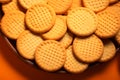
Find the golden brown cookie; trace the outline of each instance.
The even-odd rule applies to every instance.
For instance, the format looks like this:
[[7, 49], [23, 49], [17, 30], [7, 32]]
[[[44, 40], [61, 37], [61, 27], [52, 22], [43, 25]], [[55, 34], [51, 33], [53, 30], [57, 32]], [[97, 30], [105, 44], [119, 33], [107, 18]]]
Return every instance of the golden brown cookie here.
[[79, 8], [76, 8], [69, 12], [68, 16], [67, 17], [67, 21], [68, 29], [73, 33], [78, 36], [86, 36], [90, 35], [95, 32], [97, 25], [97, 19], [96, 15], [93, 11], [88, 8], [81, 7], [77, 7]]
[[116, 49], [114, 44], [111, 40], [107, 39], [105, 40], [103, 40], [104, 47], [104, 51], [102, 56], [101, 57], [99, 61], [101, 62], [105, 62], [108, 61], [114, 57], [116, 52]]
[[56, 17], [56, 15], [52, 7], [46, 4], [37, 4], [33, 6], [27, 10], [25, 20], [28, 27], [31, 31], [38, 33], [43, 33], [48, 31], [52, 28], [55, 23]]
[[25, 30], [25, 31], [21, 33], [17, 40], [17, 44], [16, 42], [17, 49], [20, 55], [25, 58], [28, 59], [29, 59], [33, 60], [34, 58], [35, 51], [37, 47], [43, 40], [40, 36], [37, 35], [32, 33], [28, 30]]
[[114, 36], [115, 36], [118, 31], [120, 27], [120, 18], [118, 14], [116, 14], [113, 10], [112, 12], [108, 10], [104, 10], [104, 11], [97, 13], [98, 22], [98, 26], [96, 31], [95, 34], [99, 36], [101, 38], [110, 38]]
[[59, 70], [64, 64], [66, 58], [66, 54], [65, 49], [60, 43], [54, 40], [48, 40], [44, 41], [41, 43], [40, 44], [37, 48], [35, 54], [35, 60], [39, 67], [46, 71], [52, 72], [55, 71]]
[[13, 0], [0, 0], [0, 3], [8, 3], [9, 2]]
[[73, 0], [72, 4], [68, 11], [67, 10], [67, 14], [73, 9], [78, 7], [82, 7], [83, 6], [82, 1], [83, 0]]
[[48, 6], [49, 4], [52, 8], [53, 6], [54, 11], [55, 9], [56, 14], [63, 14], [71, 7], [72, 3], [73, 0], [48, 0]]
[[120, 7], [120, 1], [115, 4], [113, 5], [116, 6]]
[[89, 63], [94, 62], [98, 60], [99, 60], [103, 53], [103, 47], [104, 49], [102, 41], [95, 35], [94, 34], [88, 37], [83, 38], [81, 37], [76, 37], [73, 42], [73, 47], [74, 55], [81, 61]]
[[63, 37], [67, 30], [67, 28], [66, 24], [63, 19], [62, 19], [58, 17], [57, 16], [56, 21], [53, 27], [47, 32], [43, 34], [42, 33], [42, 37], [45, 39], [52, 40], [58, 40]]
[[5, 13], [15, 10], [19, 10], [19, 11], [23, 9], [18, 5], [18, 4], [17, 0], [12, 0], [12, 1], [6, 4], [2, 4], [2, 9], [4, 13]]
[[69, 33], [71, 32], [66, 32], [66, 33], [59, 41], [65, 48], [69, 48], [67, 47], [71, 45], [69, 44], [72, 44], [73, 38], [73, 34]]
[[13, 11], [6, 13], [3, 17], [1, 21], [1, 29], [4, 34], [9, 38], [13, 39], [17, 39], [20, 34], [25, 30], [25, 25], [24, 20], [25, 14], [23, 12], [19, 11]]
[[83, 0], [83, 5], [88, 8], [89, 8], [95, 12], [98, 12], [105, 9], [109, 4], [109, 0]]
[[80, 73], [84, 71], [88, 68], [88, 64], [87, 63], [83, 63], [79, 61], [74, 57], [72, 49], [72, 46], [70, 46], [66, 51], [66, 60], [64, 66], [65, 70], [66, 70], [71, 73]]
[[27, 9], [31, 7], [36, 4], [41, 3], [47, 3], [47, 0], [18, 0], [21, 6], [25, 9]]

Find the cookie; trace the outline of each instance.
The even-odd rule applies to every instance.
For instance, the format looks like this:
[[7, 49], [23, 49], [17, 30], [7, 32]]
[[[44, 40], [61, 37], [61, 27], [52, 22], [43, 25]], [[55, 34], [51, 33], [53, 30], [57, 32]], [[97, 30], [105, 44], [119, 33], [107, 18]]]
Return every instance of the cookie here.
[[8, 3], [9, 2], [13, 0], [0, 0], [0, 3]]
[[67, 10], [67, 14], [73, 9], [78, 7], [82, 7], [83, 5], [82, 4], [82, 0], [73, 0], [72, 4], [68, 11]]
[[105, 9], [109, 4], [109, 0], [83, 0], [83, 5], [88, 8], [89, 8], [95, 12], [98, 12]]
[[54, 40], [48, 40], [44, 41], [38, 45], [38, 46], [35, 52], [35, 60], [39, 67], [46, 71], [47, 71], [51, 72], [56, 71], [62, 68], [64, 64], [66, 58], [66, 54], [65, 49], [60, 43]]
[[66, 32], [65, 34], [59, 41], [65, 48], [69, 48], [67, 47], [71, 45], [69, 44], [72, 44], [73, 38], [73, 34], [69, 33], [71, 32]]
[[38, 33], [43, 33], [48, 31], [52, 28], [55, 23], [56, 17], [56, 15], [52, 7], [46, 4], [37, 4], [33, 6], [27, 10], [25, 20], [26, 24], [31, 31]]
[[17, 39], [20, 34], [25, 30], [25, 25], [24, 20], [25, 14], [23, 12], [19, 11], [12, 11], [8, 13], [7, 13], [2, 17], [1, 24], [1, 29], [2, 31], [8, 38], [13, 39]]
[[101, 57], [99, 61], [101, 62], [105, 62], [108, 61], [114, 57], [116, 52], [116, 49], [114, 44], [111, 40], [107, 39], [105, 40], [103, 40], [104, 47], [104, 51], [102, 56]]
[[77, 58], [81, 61], [88, 63], [91, 63], [96, 61], [99, 60], [103, 53], [103, 47], [104, 49], [102, 41], [95, 35], [94, 34], [88, 37], [83, 37], [85, 38], [81, 37], [76, 37], [73, 42], [73, 50], [74, 54], [76, 57]]
[[115, 39], [119, 45], [120, 43], [120, 29], [117, 34], [115, 35]]
[[12, 0], [12, 1], [6, 4], [2, 4], [2, 9], [4, 13], [5, 13], [15, 10], [19, 10], [19, 11], [23, 9], [18, 5], [18, 4], [17, 0]]
[[25, 9], [27, 9], [31, 7], [36, 4], [41, 3], [47, 3], [47, 0], [18, 0], [21, 6]]
[[71, 7], [72, 3], [73, 0], [48, 0], [48, 6], [49, 4], [52, 8], [53, 6], [54, 11], [55, 9], [56, 14], [63, 14]]
[[67, 21], [68, 29], [74, 34], [78, 36], [86, 36], [90, 35], [95, 32], [97, 25], [97, 18], [95, 13], [91, 10], [87, 8], [81, 7], [77, 7], [79, 8], [76, 8], [69, 12], [68, 16], [67, 17]]
[[70, 46], [66, 51], [66, 60], [64, 66], [65, 70], [71, 73], [80, 73], [84, 71], [88, 68], [88, 64], [87, 63], [83, 63], [79, 61], [74, 57], [72, 49], [72, 46]]
[[101, 38], [110, 38], [114, 36], [115, 36], [118, 31], [120, 27], [120, 18], [118, 14], [116, 14], [113, 10], [112, 12], [108, 10], [104, 10], [104, 11], [97, 13], [98, 22], [98, 26], [96, 32], [95, 30], [95, 34]]
[[67, 28], [66, 23], [62, 20], [64, 19], [62, 19], [58, 17], [57, 16], [56, 21], [53, 27], [47, 32], [43, 34], [42, 33], [42, 37], [45, 39], [52, 40], [58, 40], [62, 37], [63, 37], [67, 30]]
[[37, 35], [32, 33], [28, 30], [25, 30], [25, 31], [21, 33], [16, 42], [17, 49], [20, 55], [26, 59], [28, 59], [33, 60], [34, 58], [35, 51], [37, 47], [43, 40], [40, 36]]

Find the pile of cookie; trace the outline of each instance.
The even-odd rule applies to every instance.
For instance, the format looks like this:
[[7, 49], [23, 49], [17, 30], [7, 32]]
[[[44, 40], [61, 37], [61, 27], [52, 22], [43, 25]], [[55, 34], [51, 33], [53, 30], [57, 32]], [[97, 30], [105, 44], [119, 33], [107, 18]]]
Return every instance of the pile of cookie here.
[[16, 47], [20, 55], [24, 58], [30, 60], [35, 60], [36, 64], [42, 69], [46, 71], [53, 72], [59, 70], [63, 67], [67, 72], [74, 73], [80, 73], [86, 70], [89, 66], [89, 64], [96, 62], [105, 62], [110, 60], [114, 57], [116, 53], [116, 49], [115, 45], [111, 40], [111, 38], [115, 40], [119, 45], [120, 43], [120, 1], [116, 0], [0, 0], [0, 3], [2, 3], [2, 9], [4, 13], [4, 14], [1, 20], [1, 30], [4, 34], [7, 37], [16, 41]]

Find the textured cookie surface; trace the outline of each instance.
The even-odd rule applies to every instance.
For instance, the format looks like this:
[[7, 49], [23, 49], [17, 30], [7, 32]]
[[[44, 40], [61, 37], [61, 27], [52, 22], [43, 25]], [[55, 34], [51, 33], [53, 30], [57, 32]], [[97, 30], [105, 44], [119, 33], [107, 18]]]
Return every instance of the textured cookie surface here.
[[79, 60], [90, 63], [93, 62], [98, 61], [96, 60], [100, 59], [101, 55], [102, 57], [103, 51], [103, 44], [101, 40], [96, 36], [95, 35], [91, 35], [91, 36], [84, 38], [79, 38], [81, 37], [78, 38], [77, 36], [73, 42], [73, 50], [75, 55]]
[[100, 11], [97, 15], [98, 19], [98, 26], [96, 31], [95, 34], [102, 38], [109, 38], [114, 36], [118, 31], [120, 27], [120, 19], [119, 15], [114, 13], [114, 11], [112, 12], [105, 10], [101, 12]]
[[54, 9], [57, 15], [58, 14], [62, 14], [66, 12], [70, 7], [72, 3], [72, 0], [48, 0], [48, 5], [52, 6]]
[[64, 36], [65, 32], [66, 34], [67, 29], [66, 22], [65, 24], [64, 20], [58, 17], [57, 16], [55, 24], [49, 31], [44, 34], [42, 34], [42, 35], [44, 39], [53, 40], [57, 40]]
[[103, 62], [107, 61], [111, 59], [115, 56], [116, 50], [115, 46], [111, 40], [107, 39], [108, 40], [103, 40], [104, 47], [104, 51], [102, 56], [101, 57], [99, 61], [102, 62]]
[[54, 10], [52, 9], [53, 8], [46, 4], [38, 4], [36, 5], [35, 5], [28, 9], [26, 15], [26, 19], [25, 17], [26, 23], [27, 25], [30, 30], [37, 33], [42, 33], [46, 32], [51, 29], [55, 22], [56, 16]]
[[67, 17], [67, 21], [68, 29], [73, 33], [76, 35], [81, 36], [87, 36], [91, 34], [96, 30], [97, 24], [97, 18], [94, 12], [87, 8], [81, 7], [77, 7], [79, 8], [76, 8], [69, 12], [68, 16]]
[[97, 12], [102, 10], [106, 8], [109, 4], [109, 0], [83, 0], [83, 5], [88, 8], [89, 8], [94, 11]]
[[27, 9], [31, 7], [36, 4], [41, 3], [47, 3], [47, 0], [18, 0], [20, 4], [23, 8]]
[[62, 46], [61, 45], [59, 42], [52, 40], [45, 40], [47, 41], [43, 41], [37, 48], [35, 54], [35, 60], [39, 67], [40, 67], [46, 71], [48, 71], [52, 72], [60, 69], [64, 64], [66, 56], [65, 48]]
[[73, 54], [72, 47], [71, 45], [66, 51], [66, 60], [64, 66], [65, 70], [69, 71], [67, 72], [76, 73], [80, 73], [87, 69], [88, 65], [89, 64], [83, 63], [81, 62], [76, 59]]
[[24, 19], [25, 15], [23, 12], [17, 11], [11, 11], [11, 12], [4, 15], [1, 21], [1, 29], [4, 34], [8, 37], [12, 39], [17, 39], [17, 38], [25, 29]]
[[18, 38], [17, 41], [16, 46], [17, 44], [17, 50], [19, 51], [20, 55], [27, 59], [32, 59], [30, 60], [34, 59], [34, 57], [35, 51], [37, 47], [43, 40], [41, 37], [32, 33], [28, 30], [27, 30], [22, 33], [21, 34]]
[[2, 4], [2, 9], [4, 13], [5, 13], [15, 10], [21, 10], [20, 7], [19, 5], [18, 7], [18, 4], [16, 0], [12, 0], [12, 1], [6, 4]]
[[64, 33], [66, 34], [58, 41], [66, 48], [71, 44], [72, 44], [73, 39], [73, 35], [69, 32]]
[[41, 37], [32, 33], [28, 30], [27, 30], [22, 33], [20, 35], [17, 40], [16, 46], [17, 44], [17, 50], [19, 51], [20, 55], [27, 59], [32, 59], [30, 60], [34, 59], [34, 57], [35, 51], [37, 47], [43, 40]]

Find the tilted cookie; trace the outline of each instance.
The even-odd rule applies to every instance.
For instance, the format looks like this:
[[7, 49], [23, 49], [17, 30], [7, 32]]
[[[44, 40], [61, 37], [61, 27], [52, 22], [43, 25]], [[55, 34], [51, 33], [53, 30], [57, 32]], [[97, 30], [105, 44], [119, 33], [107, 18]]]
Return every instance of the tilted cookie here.
[[16, 44], [17, 48], [18, 51], [21, 56], [27, 59], [29, 59], [33, 60], [34, 58], [35, 51], [37, 47], [43, 40], [40, 36], [32, 33], [28, 30], [26, 30], [22, 33], [21, 33], [17, 40]]
[[58, 17], [57, 16], [56, 21], [53, 27], [47, 32], [43, 34], [42, 33], [42, 37], [45, 39], [52, 40], [58, 40], [63, 37], [67, 30], [67, 28], [66, 23], [62, 20], [64, 19], [62, 19]]
[[73, 38], [73, 34], [69, 33], [71, 32], [66, 32], [66, 34], [58, 41], [66, 48], [71, 45], [69, 44], [72, 44]]
[[27, 9], [31, 7], [36, 4], [41, 3], [47, 3], [47, 0], [18, 0], [21, 6], [25, 9]]
[[0, 3], [8, 3], [9, 2], [13, 0], [0, 0]]
[[99, 61], [101, 62], [105, 62], [108, 61], [114, 57], [116, 52], [116, 49], [114, 44], [111, 40], [107, 39], [105, 40], [103, 40], [104, 47], [104, 51], [102, 56], [101, 57]]
[[17, 39], [20, 34], [25, 30], [25, 25], [24, 21], [25, 15], [23, 12], [16, 10], [18, 11], [13, 11], [6, 13], [3, 17], [1, 21], [1, 29], [4, 34], [9, 38], [13, 39]]
[[83, 5], [88, 8], [89, 8], [95, 12], [98, 12], [105, 9], [109, 4], [109, 0], [83, 0]]
[[56, 17], [56, 15], [52, 7], [46, 4], [37, 4], [33, 6], [27, 10], [25, 20], [28, 27], [31, 31], [38, 33], [43, 33], [48, 31], [52, 28], [55, 23]]
[[97, 25], [97, 19], [96, 15], [93, 11], [88, 8], [81, 7], [77, 7], [79, 8], [76, 8], [69, 12], [68, 16], [67, 17], [67, 21], [68, 29], [73, 33], [78, 36], [86, 36], [90, 35], [95, 32]]
[[97, 14], [98, 21], [98, 25], [97, 29], [95, 33], [97, 35], [101, 38], [110, 38], [116, 35], [116, 34], [120, 28], [120, 18], [118, 14], [113, 11], [105, 10], [103, 11], [102, 11], [98, 13]]
[[2, 4], [2, 9], [4, 13], [5, 13], [15, 10], [24, 11], [21, 7], [20, 5], [19, 7], [17, 0], [12, 0], [12, 1], [6, 4]]
[[73, 0], [71, 7], [68, 9], [67, 14], [73, 9], [78, 7], [82, 7], [83, 5], [82, 4], [82, 0]]
[[103, 53], [103, 47], [104, 49], [102, 41], [95, 35], [94, 34], [88, 37], [82, 38], [84, 37], [76, 37], [73, 42], [73, 51], [75, 56], [81, 61], [88, 63], [94, 62], [98, 60], [99, 60]]
[[44, 41], [38, 45], [38, 46], [35, 52], [35, 60], [38, 66], [44, 70], [47, 71], [51, 72], [56, 71], [62, 68], [64, 64], [66, 58], [66, 54], [65, 49], [60, 43], [54, 40], [48, 40]]
[[48, 0], [48, 6], [49, 4], [52, 8], [53, 6], [54, 11], [55, 9], [56, 14], [63, 14], [71, 7], [72, 3], [73, 0]]
[[66, 70], [71, 73], [80, 73], [84, 71], [88, 68], [88, 64], [87, 63], [83, 63], [79, 61], [74, 57], [72, 47], [71, 45], [70, 48], [69, 46], [67, 50], [66, 48], [66, 60], [64, 64], [64, 66], [65, 70]]

